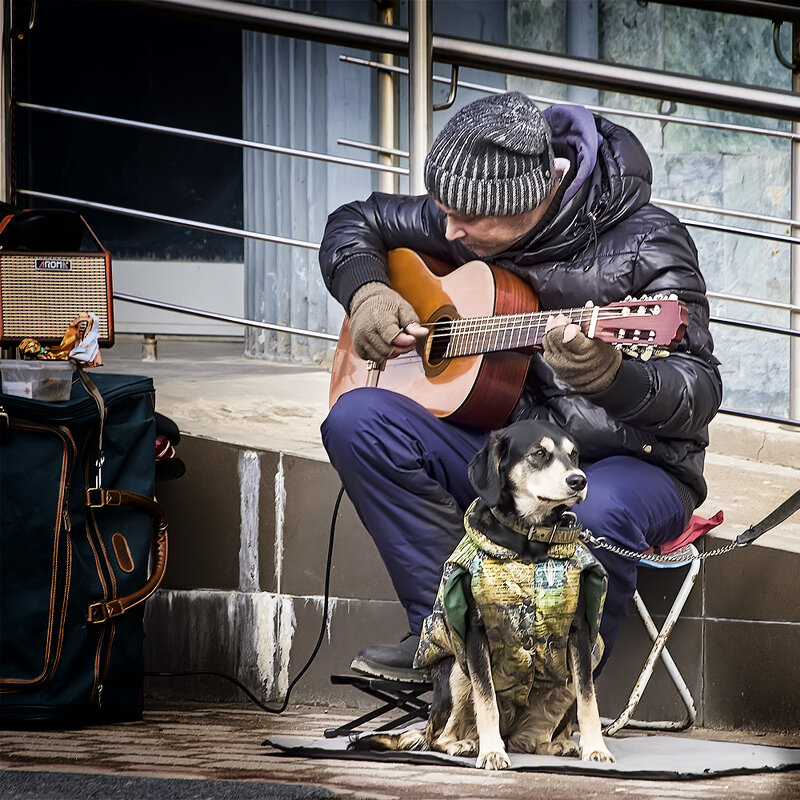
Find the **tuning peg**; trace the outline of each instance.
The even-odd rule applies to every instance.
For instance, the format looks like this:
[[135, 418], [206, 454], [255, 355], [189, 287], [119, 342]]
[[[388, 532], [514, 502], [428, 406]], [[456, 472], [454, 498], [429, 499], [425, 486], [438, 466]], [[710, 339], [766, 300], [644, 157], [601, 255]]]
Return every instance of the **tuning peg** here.
[[630, 344], [615, 343], [613, 346], [624, 354], [633, 358], [637, 358], [642, 361], [648, 361], [654, 355], [661, 355], [662, 351], [666, 356], [670, 351], [658, 350], [653, 346]]

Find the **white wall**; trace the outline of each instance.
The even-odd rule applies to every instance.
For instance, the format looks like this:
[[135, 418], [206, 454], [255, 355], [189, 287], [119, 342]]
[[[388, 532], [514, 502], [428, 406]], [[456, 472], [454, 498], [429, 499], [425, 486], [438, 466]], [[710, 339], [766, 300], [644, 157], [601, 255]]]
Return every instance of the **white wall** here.
[[[244, 318], [243, 303], [243, 263], [199, 262], [133, 261], [113, 260], [112, 277], [114, 291], [192, 308]], [[174, 312], [164, 311], [147, 306], [114, 300], [115, 333], [145, 333], [191, 335], [242, 336], [244, 327]]]

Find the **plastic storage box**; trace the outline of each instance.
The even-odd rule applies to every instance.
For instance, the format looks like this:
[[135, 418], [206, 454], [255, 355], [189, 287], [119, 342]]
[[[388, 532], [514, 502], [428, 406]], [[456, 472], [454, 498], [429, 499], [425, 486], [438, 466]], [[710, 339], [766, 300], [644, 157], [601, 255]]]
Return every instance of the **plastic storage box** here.
[[69, 361], [0, 361], [0, 376], [2, 393], [46, 401], [64, 401], [69, 399], [74, 368], [74, 364]]

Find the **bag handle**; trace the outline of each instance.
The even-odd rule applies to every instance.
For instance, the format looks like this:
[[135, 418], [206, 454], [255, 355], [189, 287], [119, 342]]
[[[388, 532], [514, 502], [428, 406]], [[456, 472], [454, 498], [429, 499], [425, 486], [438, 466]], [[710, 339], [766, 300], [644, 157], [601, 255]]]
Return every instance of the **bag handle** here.
[[95, 384], [82, 368], [78, 366], [78, 375], [86, 391], [94, 400], [97, 406], [99, 415], [98, 446], [96, 485], [86, 491], [86, 503], [88, 508], [116, 507], [127, 506], [143, 511], [152, 518], [154, 537], [154, 554], [151, 577], [139, 590], [121, 598], [114, 598], [90, 604], [88, 608], [88, 621], [92, 623], [101, 623], [122, 615], [129, 609], [145, 601], [156, 591], [163, 579], [167, 561], [167, 521], [162, 507], [153, 499], [137, 493], [127, 491], [102, 488], [102, 468], [104, 460], [103, 439], [106, 408], [102, 395]]
[[93, 603], [88, 606], [88, 621], [97, 624], [119, 616], [148, 599], [158, 588], [164, 576], [167, 562], [167, 521], [163, 510], [159, 503], [143, 495], [125, 491], [96, 488], [89, 488], [86, 493], [87, 507], [91, 508], [127, 506], [141, 510], [151, 516], [153, 522], [154, 542], [154, 555], [151, 575], [147, 582], [138, 590], [126, 596]]

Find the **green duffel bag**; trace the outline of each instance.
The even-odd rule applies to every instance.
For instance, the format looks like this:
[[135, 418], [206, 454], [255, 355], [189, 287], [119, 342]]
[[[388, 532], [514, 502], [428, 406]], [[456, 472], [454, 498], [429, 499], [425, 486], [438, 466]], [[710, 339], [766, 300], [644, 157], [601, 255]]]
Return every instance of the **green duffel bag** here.
[[54, 403], [0, 392], [0, 727], [66, 726], [140, 719], [143, 711], [143, 618], [145, 601], [159, 585], [167, 562], [167, 524], [161, 508], [154, 499], [155, 465], [154, 387], [150, 378], [99, 373], [90, 378], [83, 372], [75, 371], [69, 399]]

